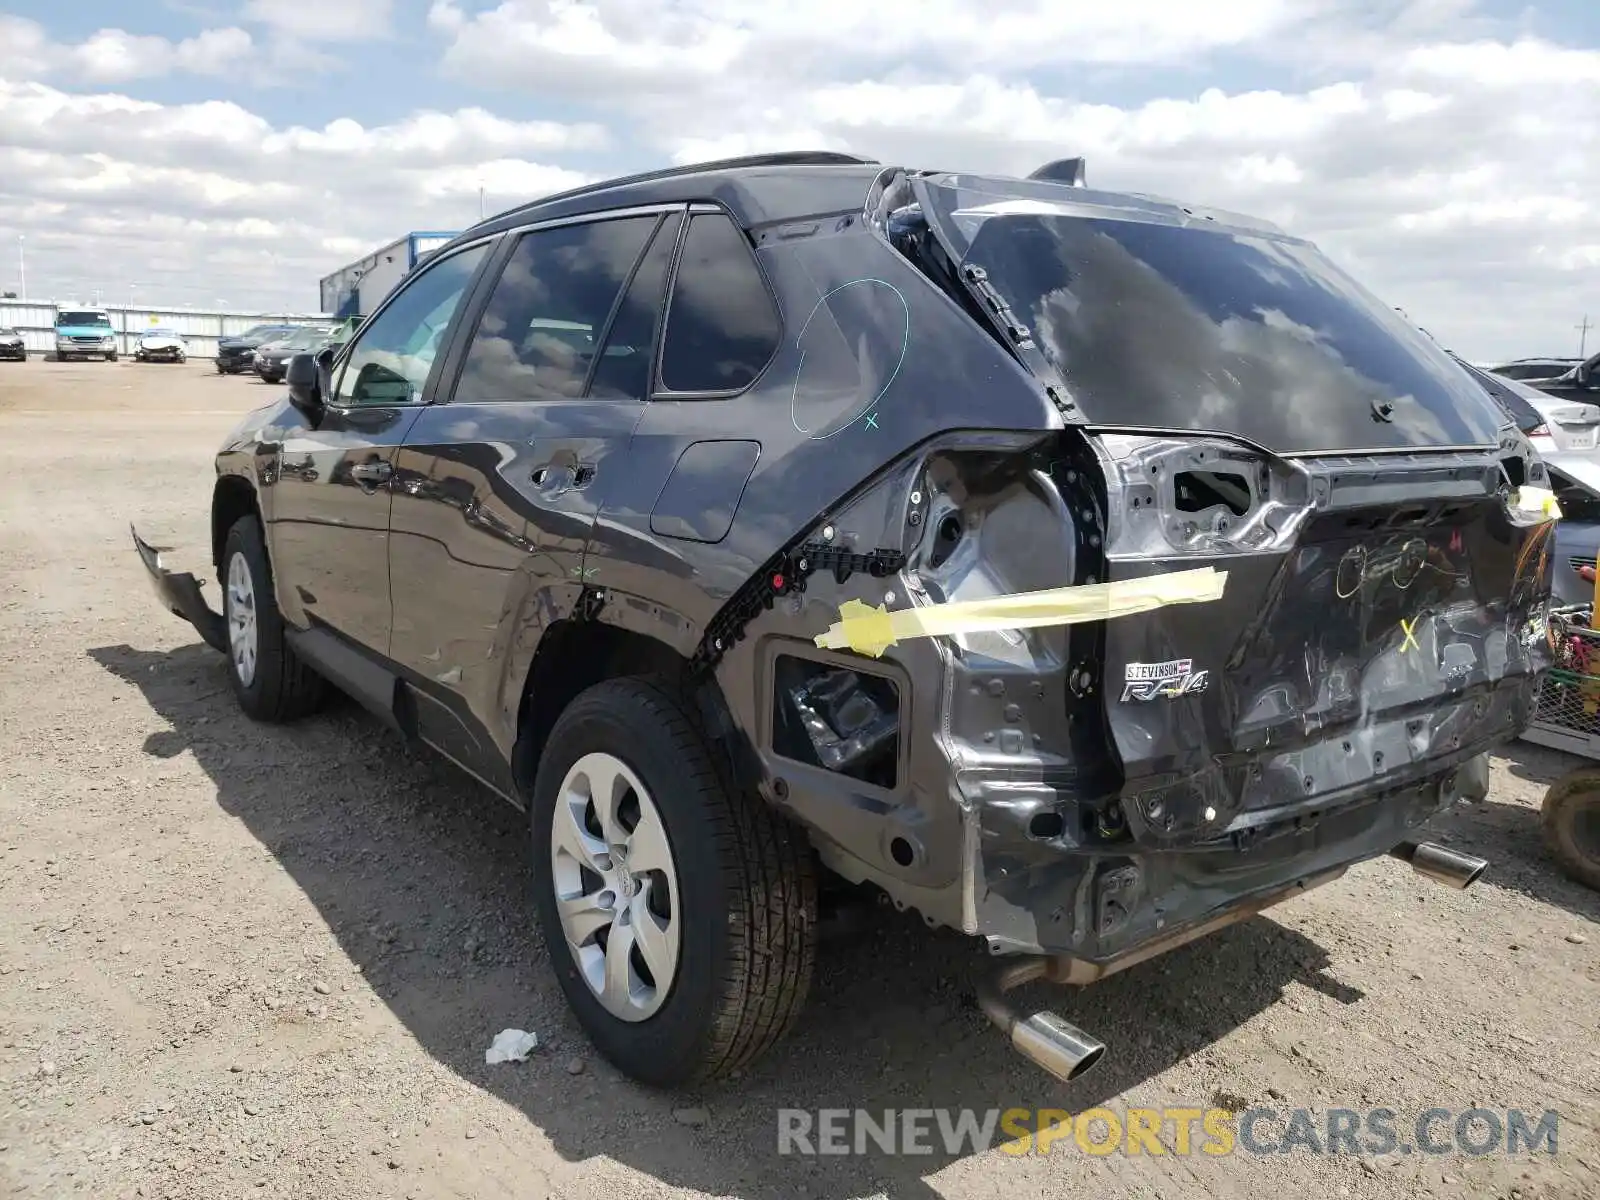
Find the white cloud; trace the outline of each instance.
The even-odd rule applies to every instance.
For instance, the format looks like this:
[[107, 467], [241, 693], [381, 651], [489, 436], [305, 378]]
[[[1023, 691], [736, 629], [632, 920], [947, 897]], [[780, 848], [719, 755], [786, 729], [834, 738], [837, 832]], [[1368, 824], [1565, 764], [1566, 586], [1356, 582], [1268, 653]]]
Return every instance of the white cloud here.
[[[539, 96], [586, 100], [656, 155], [680, 162], [776, 148], [833, 147], [915, 165], [1021, 173], [1064, 154], [1087, 154], [1090, 186], [1150, 192], [1267, 217], [1315, 240], [1376, 291], [1473, 357], [1562, 352], [1582, 311], [1600, 312], [1600, 288], [1592, 264], [1600, 238], [1600, 160], [1591, 116], [1600, 110], [1600, 48], [1552, 44], [1496, 22], [1478, 0], [1262, 0], [1219, 6], [1172, 0], [1063, 5], [1050, 0], [931, 0], [912, 9], [839, 0], [753, 5], [737, 0], [510, 0], [476, 13], [442, 0], [429, 13], [447, 72]], [[1214, 84], [1219, 51], [1278, 85], [1244, 90]]]
[[1214, 6], [1165, 0], [1122, 0], [1115, 4], [1064, 4], [1056, 0], [924, 0], [912, 8], [847, 0], [812, 0], [808, 3], [754, 4], [737, 0], [512, 0], [469, 17], [454, 0], [436, 0], [429, 13], [432, 28], [455, 39], [445, 59], [484, 78], [517, 86], [565, 87], [578, 82], [579, 68], [590, 69], [589, 87], [623, 84], [664, 87], [681, 77], [703, 78], [737, 67], [775, 66], [787, 73], [832, 73], [845, 65], [892, 61], [909, 55], [948, 67], [1020, 69], [1071, 64], [1182, 63], [1198, 53], [1240, 45], [1277, 32], [1330, 7], [1333, 0], [1241, 0]]
[[[604, 146], [605, 131], [597, 126], [508, 120], [479, 109], [418, 113], [397, 123], [369, 127], [343, 118], [320, 128], [278, 127], [244, 107], [225, 102], [168, 106], [112, 93], [74, 94], [39, 83], [9, 83], [0, 77], [0, 243], [14, 245], [14, 234], [26, 234], [30, 292], [37, 295], [122, 295], [133, 281], [143, 295], [177, 303], [210, 303], [220, 294], [236, 304], [313, 308], [319, 276], [410, 229], [460, 229], [477, 220], [482, 186], [496, 211], [583, 182], [588, 175], [549, 162], [550, 157]], [[0, 285], [12, 286], [11, 271], [0, 265]]]
[[389, 33], [392, 19], [392, 0], [254, 0], [245, 5], [245, 17], [269, 27], [288, 38], [313, 42], [354, 41], [385, 36]]
[[249, 32], [235, 27], [208, 29], [191, 38], [175, 41], [155, 35], [135, 35], [114, 27], [99, 30], [78, 44], [55, 43], [36, 21], [0, 14], [0, 72], [34, 77], [60, 73], [94, 83], [111, 84], [181, 72], [203, 75], [227, 75], [249, 60], [255, 48]]
[[[409, 228], [458, 227], [476, 218], [480, 185], [496, 208], [577, 182], [602, 162], [617, 171], [778, 148], [842, 148], [912, 165], [1022, 173], [1063, 154], [1087, 154], [1090, 185], [1155, 193], [1260, 215], [1314, 239], [1374, 290], [1472, 358], [1570, 351], [1582, 311], [1600, 313], [1600, 159], [1592, 114], [1600, 111], [1600, 47], [1543, 41], [1492, 15], [1489, 0], [1242, 0], [1222, 6], [1172, 0], [1064, 4], [1056, 0], [936, 0], [900, 7], [849, 0], [434, 0], [413, 42], [389, 0], [251, 0], [235, 7], [251, 31], [218, 28], [183, 41], [105, 30], [77, 44], [55, 43], [37, 23], [0, 16], [0, 243], [11, 229], [29, 234], [30, 279], [92, 280], [107, 272], [156, 277], [201, 295], [310, 297], [322, 271]], [[242, 99], [236, 82], [274, 79], [273, 55], [316, 63], [332, 43], [393, 36], [395, 52], [423, 55], [415, 68], [469, 84], [479, 105], [373, 123], [361, 109], [332, 109], [305, 126], [288, 127]], [[212, 72], [210, 104], [164, 105], [137, 98], [139, 78]], [[376, 105], [396, 99], [387, 79], [361, 88]]]

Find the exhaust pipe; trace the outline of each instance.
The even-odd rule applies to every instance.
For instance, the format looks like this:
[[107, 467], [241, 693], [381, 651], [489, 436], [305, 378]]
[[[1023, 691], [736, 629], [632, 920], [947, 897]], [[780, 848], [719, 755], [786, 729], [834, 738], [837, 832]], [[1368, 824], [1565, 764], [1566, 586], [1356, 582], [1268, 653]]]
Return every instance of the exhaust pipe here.
[[1458, 852], [1436, 843], [1426, 842], [1420, 843], [1407, 841], [1399, 844], [1389, 851], [1390, 855], [1410, 864], [1417, 873], [1436, 882], [1458, 890], [1463, 890], [1475, 883], [1488, 867], [1488, 860]]
[[985, 1014], [1010, 1040], [1015, 1050], [1060, 1080], [1069, 1081], [1091, 1069], [1105, 1053], [1106, 1045], [1047, 1009], [1025, 1014], [1005, 999], [1005, 993], [1031, 982], [1046, 978], [1051, 974], [1052, 959], [1036, 956], [998, 970], [978, 986], [978, 1004]]
[[1341, 866], [1256, 896], [1211, 919], [1177, 929], [1110, 960], [1092, 961], [1069, 956], [1034, 956], [1018, 959], [986, 976], [977, 987], [977, 1002], [987, 1017], [1009, 1038], [1015, 1050], [1057, 1078], [1067, 1082], [1089, 1071], [1105, 1053], [1105, 1044], [1047, 1009], [1024, 1014], [1005, 999], [1005, 994], [1023, 985], [1042, 980], [1069, 986], [1085, 986], [1255, 915], [1280, 902], [1313, 889], [1342, 876], [1347, 868]]

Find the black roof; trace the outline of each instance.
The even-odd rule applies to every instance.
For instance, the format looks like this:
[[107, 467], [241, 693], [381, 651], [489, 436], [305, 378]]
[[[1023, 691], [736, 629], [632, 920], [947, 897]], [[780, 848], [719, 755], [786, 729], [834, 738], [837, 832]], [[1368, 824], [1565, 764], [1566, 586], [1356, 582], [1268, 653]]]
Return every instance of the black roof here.
[[711, 201], [723, 203], [746, 228], [812, 215], [861, 208], [869, 187], [884, 168], [876, 160], [828, 151], [793, 151], [711, 161], [606, 180], [540, 199], [489, 218], [458, 236], [458, 242], [536, 222], [630, 206]]

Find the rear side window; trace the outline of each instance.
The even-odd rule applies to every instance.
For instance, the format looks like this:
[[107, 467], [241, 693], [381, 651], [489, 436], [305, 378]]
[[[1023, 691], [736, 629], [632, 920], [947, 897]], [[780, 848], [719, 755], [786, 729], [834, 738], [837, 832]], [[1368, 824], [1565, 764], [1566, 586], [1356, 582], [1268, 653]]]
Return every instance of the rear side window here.
[[471, 341], [453, 397], [458, 403], [574, 399], [582, 396], [606, 321], [659, 217], [651, 215], [564, 226], [531, 232], [522, 236], [494, 289]]
[[674, 392], [717, 392], [741, 390], [753, 382], [776, 351], [780, 336], [779, 315], [743, 232], [725, 214], [692, 215], [667, 312], [662, 356], [661, 386]]
[[617, 310], [599, 358], [595, 364], [588, 395], [602, 400], [641, 401], [647, 398], [657, 322], [661, 307], [668, 269], [681, 225], [681, 216], [674, 215], [662, 224], [634, 275]]

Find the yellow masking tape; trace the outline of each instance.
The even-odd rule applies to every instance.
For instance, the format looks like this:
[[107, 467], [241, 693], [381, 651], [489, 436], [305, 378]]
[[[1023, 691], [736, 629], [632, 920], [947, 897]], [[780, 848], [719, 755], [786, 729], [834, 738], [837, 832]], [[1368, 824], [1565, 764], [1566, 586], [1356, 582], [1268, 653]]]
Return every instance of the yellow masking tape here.
[[813, 640], [819, 648], [849, 650], [876, 658], [897, 642], [913, 637], [954, 635], [990, 631], [1073, 624], [1136, 614], [1168, 605], [1214, 601], [1222, 597], [1228, 573], [1207, 567], [1138, 579], [1047, 590], [904, 609], [893, 612], [852, 599], [840, 606], [840, 619]]
[[1549, 489], [1525, 485], [1515, 490], [1512, 496], [1512, 507], [1530, 515], [1541, 515], [1548, 520], [1559, 520], [1562, 514], [1559, 504], [1553, 492]]

